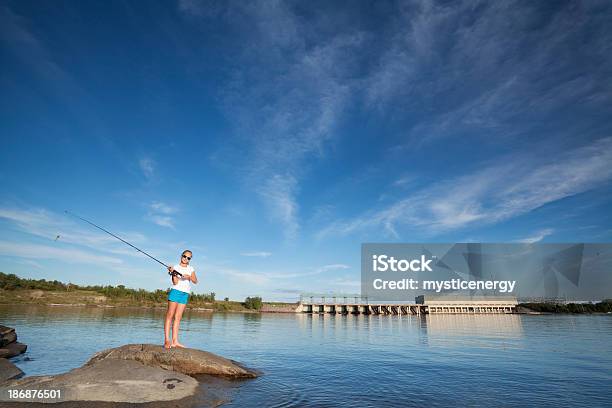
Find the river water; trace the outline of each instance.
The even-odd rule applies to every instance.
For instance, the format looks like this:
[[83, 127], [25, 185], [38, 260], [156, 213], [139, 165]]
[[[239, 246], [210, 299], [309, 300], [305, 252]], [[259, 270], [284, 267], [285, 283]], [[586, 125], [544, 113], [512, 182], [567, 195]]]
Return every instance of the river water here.
[[[264, 373], [260, 378], [228, 383], [227, 407], [298, 407], [426, 407], [470, 406], [479, 407], [549, 407], [572, 406], [597, 407], [612, 406], [612, 315], [437, 315], [421, 317], [411, 316], [334, 316], [330, 315], [209, 313], [187, 311], [182, 322], [180, 341], [191, 347], [203, 349], [241, 362]], [[0, 323], [16, 328], [20, 341], [28, 345], [28, 352], [13, 361], [28, 375], [55, 374], [80, 366], [95, 352], [129, 343], [163, 343], [163, 310], [82, 308], [21, 305], [17, 306], [0, 306]]]

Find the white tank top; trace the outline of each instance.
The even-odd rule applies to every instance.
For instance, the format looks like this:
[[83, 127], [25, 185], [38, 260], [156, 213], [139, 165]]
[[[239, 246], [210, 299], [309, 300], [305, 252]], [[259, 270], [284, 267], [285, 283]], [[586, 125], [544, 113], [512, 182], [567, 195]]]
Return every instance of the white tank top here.
[[191, 292], [191, 283], [190, 279], [191, 275], [194, 271], [193, 267], [189, 265], [184, 267], [179, 264], [172, 266], [175, 270], [184, 276], [177, 276], [178, 280], [179, 279], [176, 285], [172, 285], [172, 289], [178, 290], [182, 292], [189, 293]]

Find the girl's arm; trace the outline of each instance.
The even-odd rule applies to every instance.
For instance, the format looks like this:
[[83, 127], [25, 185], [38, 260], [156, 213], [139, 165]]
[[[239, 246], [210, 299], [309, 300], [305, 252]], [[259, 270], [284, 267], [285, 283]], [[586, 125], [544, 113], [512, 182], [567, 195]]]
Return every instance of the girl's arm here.
[[195, 284], [199, 283], [198, 282], [197, 276], [196, 275], [194, 270], [190, 276], [190, 280]]
[[[173, 285], [176, 285], [178, 283], [179, 279], [177, 275], [176, 274], [172, 274], [171, 277]], [[171, 266], [168, 266], [168, 269], [169, 273], [173, 273], [171, 272], [175, 269]]]

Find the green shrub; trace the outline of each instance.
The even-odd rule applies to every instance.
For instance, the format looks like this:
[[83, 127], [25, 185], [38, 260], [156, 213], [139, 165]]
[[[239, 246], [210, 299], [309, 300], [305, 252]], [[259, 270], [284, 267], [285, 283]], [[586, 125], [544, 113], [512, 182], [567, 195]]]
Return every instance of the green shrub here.
[[248, 297], [245, 299], [244, 306], [245, 308], [255, 310], [259, 310], [261, 309], [263, 304], [262, 299], [261, 297]]

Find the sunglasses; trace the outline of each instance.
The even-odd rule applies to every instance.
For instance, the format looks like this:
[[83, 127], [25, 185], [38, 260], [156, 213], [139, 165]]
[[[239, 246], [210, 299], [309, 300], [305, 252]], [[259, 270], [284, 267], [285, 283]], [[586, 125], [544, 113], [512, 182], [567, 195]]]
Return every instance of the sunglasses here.
[[192, 258], [185, 255], [182, 255], [182, 257], [188, 259], [186, 260], [191, 260]]

